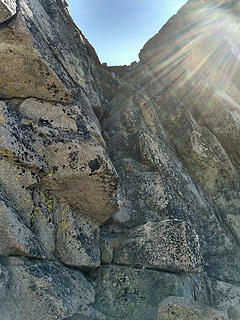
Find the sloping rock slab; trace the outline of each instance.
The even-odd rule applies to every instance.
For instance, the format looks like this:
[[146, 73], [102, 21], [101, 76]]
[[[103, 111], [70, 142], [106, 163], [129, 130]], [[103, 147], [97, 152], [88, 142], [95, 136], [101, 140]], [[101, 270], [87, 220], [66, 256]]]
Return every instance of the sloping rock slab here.
[[107, 266], [101, 266], [97, 271], [90, 273], [90, 278], [96, 290], [96, 298], [95, 307], [109, 319], [140, 320], [138, 319], [151, 320], [155, 319], [158, 305], [160, 301], [169, 296], [175, 295], [178, 296], [184, 296], [192, 299], [195, 293], [202, 302], [206, 300], [203, 296], [204, 288], [198, 289], [200, 282], [198, 282], [198, 286], [193, 288], [194, 284], [194, 280], [189, 276], [183, 275], [181, 276], [170, 273], [144, 269], [136, 269], [120, 266], [109, 265]]
[[80, 214], [75, 212], [71, 210], [69, 206], [65, 206], [59, 215], [58, 220], [58, 226], [56, 236], [56, 248], [59, 260], [68, 265], [83, 268], [92, 268], [100, 266], [99, 233], [99, 229], [98, 225], [86, 217], [81, 216]]
[[3, 201], [0, 201], [0, 256], [21, 255], [29, 257], [42, 258], [44, 257], [44, 253], [41, 245], [35, 236], [28, 227], [27, 228], [17, 215], [11, 208], [7, 207]]
[[0, 23], [2, 23], [6, 21], [10, 18], [15, 14], [16, 14], [16, 10], [17, 6], [16, 4], [16, 0], [0, 0]]
[[[62, 82], [53, 70], [49, 64], [47, 64], [35, 49], [32, 44], [31, 36], [27, 28], [26, 22], [21, 10], [20, 12], [9, 26], [1, 29], [0, 42], [0, 58], [1, 62], [0, 71], [1, 75], [0, 84], [0, 97], [5, 98], [10, 98], [17, 97], [21, 98], [36, 97], [47, 100], [63, 102], [69, 102], [72, 100], [69, 92], [65, 87]], [[21, 7], [25, 4], [28, 8], [28, 3], [22, 2]], [[34, 1], [37, 6], [38, 2]], [[4, 3], [1, 0], [0, 3]]]
[[234, 306], [230, 308], [229, 307], [228, 314], [230, 318], [230, 319], [235, 320], [239, 320], [240, 318], [240, 304], [239, 304], [235, 306]]
[[214, 309], [209, 308], [201, 306], [200, 304], [195, 301], [188, 299], [180, 297], [168, 297], [161, 302], [159, 306], [157, 315], [156, 320], [187, 320], [185, 319], [192, 320], [224, 320], [229, 318], [224, 314]]
[[149, 222], [144, 225], [131, 230], [128, 235], [128, 239], [124, 241], [116, 251], [115, 253], [114, 262], [118, 264], [124, 264], [159, 269], [174, 272], [201, 272], [203, 259], [198, 237], [192, 225], [187, 222], [176, 220], [166, 220], [166, 221], [154, 223]]
[[7, 261], [10, 273], [9, 290], [4, 301], [2, 314], [0, 314], [0, 319], [12, 319], [17, 320], [21, 319], [36, 320], [48, 319], [49, 320], [64, 319], [72, 316], [76, 313], [88, 308], [88, 305], [94, 303], [94, 289], [88, 281], [84, 277], [81, 272], [71, 270], [58, 263], [47, 261], [32, 261], [25, 259], [10, 257]]

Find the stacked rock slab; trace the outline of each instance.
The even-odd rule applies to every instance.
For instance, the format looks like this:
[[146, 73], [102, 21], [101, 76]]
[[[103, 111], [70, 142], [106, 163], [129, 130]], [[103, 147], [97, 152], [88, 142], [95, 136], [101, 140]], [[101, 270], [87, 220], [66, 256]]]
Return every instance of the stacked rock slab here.
[[122, 265], [128, 265], [159, 269], [177, 273], [182, 272], [193, 272], [197, 273], [202, 271], [202, 251], [200, 247], [198, 237], [193, 229], [193, 226], [181, 221], [175, 220], [168, 220], [158, 223], [149, 223], [131, 230], [127, 235], [127, 239], [121, 242], [121, 245], [115, 250], [116, 254], [114, 258], [114, 263]]
[[66, 0], [0, 0], [0, 320], [94, 320], [237, 319], [239, 315], [240, 297], [239, 169], [240, 111], [239, 53], [240, 49], [238, 26], [240, 21], [239, 1], [191, 0], [146, 44], [140, 53], [140, 62], [129, 66], [108, 68], [101, 65], [94, 50], [69, 16]]

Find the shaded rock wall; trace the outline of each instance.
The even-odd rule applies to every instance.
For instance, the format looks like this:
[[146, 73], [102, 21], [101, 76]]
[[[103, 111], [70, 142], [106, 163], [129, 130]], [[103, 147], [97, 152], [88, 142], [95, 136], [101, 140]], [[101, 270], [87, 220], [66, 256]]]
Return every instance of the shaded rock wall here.
[[239, 2], [190, 0], [140, 51], [140, 62], [121, 67], [102, 67], [94, 50], [72, 20], [68, 12], [66, 2], [61, 0], [0, 0], [0, 276], [0, 320], [41, 319], [91, 320], [104, 319], [151, 320], [172, 319], [173, 312], [178, 314], [178, 319], [238, 319], [240, 306], [240, 227], [239, 142], [240, 118], [239, 59], [240, 45], [238, 41]]

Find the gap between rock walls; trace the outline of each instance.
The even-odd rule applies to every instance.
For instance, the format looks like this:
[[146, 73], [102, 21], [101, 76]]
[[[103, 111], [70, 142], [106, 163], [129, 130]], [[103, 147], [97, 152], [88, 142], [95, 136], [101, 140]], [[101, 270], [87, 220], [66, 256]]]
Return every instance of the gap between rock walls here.
[[140, 62], [125, 66], [109, 67], [105, 64], [101, 65], [94, 49], [74, 23], [68, 12], [65, 1], [49, 0], [0, 0], [0, 293], [0, 319], [5, 320], [65, 320], [123, 320], [224, 319], [238, 319], [240, 313], [239, 194], [239, 169], [240, 113], [238, 41], [239, 7], [238, 1], [226, 6], [224, 1], [188, 1], [143, 48], [139, 54]]

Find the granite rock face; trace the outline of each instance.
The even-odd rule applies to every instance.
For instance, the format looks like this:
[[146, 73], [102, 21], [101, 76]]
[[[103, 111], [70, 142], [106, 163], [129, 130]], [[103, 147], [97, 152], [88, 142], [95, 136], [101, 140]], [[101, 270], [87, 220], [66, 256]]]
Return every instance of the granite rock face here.
[[123, 241], [119, 247], [115, 250], [114, 263], [122, 265], [126, 264], [127, 265], [138, 266], [148, 268], [154, 268], [178, 273], [181, 272], [202, 272], [202, 253], [197, 234], [194, 232], [193, 227], [185, 222], [174, 220], [167, 220], [159, 223], [149, 223], [131, 230], [127, 235], [127, 240]]
[[17, 255], [38, 258], [44, 258], [44, 253], [43, 249], [41, 245], [38, 241], [35, 235], [25, 225], [14, 211], [10, 208], [6, 207], [5, 203], [1, 201], [0, 206], [0, 256], [6, 256]]
[[65, 0], [0, 0], [0, 319], [7, 320], [120, 320], [195, 319], [238, 319], [240, 299], [240, 124], [239, 39], [240, 1], [208, 0], [189, 0], [144, 47], [139, 54], [140, 61], [127, 66], [109, 67], [105, 64], [101, 65], [95, 51], [70, 17]]
[[[0, 179], [1, 204], [0, 209], [0, 220], [1, 302], [0, 318], [6, 320], [35, 319], [65, 319], [74, 317], [85, 318], [106, 319], [92, 305], [95, 299], [95, 290], [81, 272], [98, 267], [100, 263], [100, 251], [99, 247], [100, 231], [99, 226], [119, 210], [120, 202], [118, 175], [106, 151], [106, 144], [102, 136], [101, 126], [95, 114], [101, 108], [102, 90], [97, 90], [97, 69], [100, 64], [94, 50], [75, 25], [66, 9], [67, 5], [65, 1], [48, 0], [44, 1], [26, 0], [12, 1], [2, 0], [0, 4]], [[78, 268], [74, 272], [67, 266]]]
[[17, 11], [17, 0], [1, 0], [0, 3], [0, 24], [1, 24], [7, 21], [15, 15], [16, 15]]
[[0, 267], [0, 296], [1, 302], [3, 298], [4, 298], [7, 291], [7, 286], [9, 279], [9, 272], [7, 268], [1, 264]]
[[158, 312], [156, 320], [174, 320], [176, 319], [183, 320], [187, 319], [192, 320], [223, 320], [228, 318], [216, 310], [204, 307], [194, 301], [185, 298], [179, 297], [168, 297], [161, 302], [158, 308]]
[[[97, 59], [93, 50], [72, 21], [62, 3], [53, 1], [19, 1], [17, 15], [1, 28], [0, 37], [1, 56], [0, 113], [0, 152], [1, 160], [0, 169], [1, 191], [4, 207], [9, 208], [8, 213], [2, 214], [9, 222], [9, 231], [5, 230], [4, 240], [10, 248], [2, 249], [7, 254], [16, 254], [20, 251], [29, 256], [28, 249], [20, 249], [20, 242], [31, 242], [39, 240], [39, 247], [42, 247], [42, 255], [52, 259], [57, 257], [66, 264], [80, 267], [85, 266], [90, 267], [98, 265], [100, 260], [98, 244], [99, 224], [103, 223], [118, 210], [120, 200], [116, 172], [106, 151], [106, 145], [102, 137], [99, 122], [92, 108], [101, 105], [99, 94], [93, 90], [94, 82], [90, 70], [96, 68]], [[65, 36], [60, 32], [65, 26], [71, 31], [66, 38], [70, 42], [74, 42], [74, 47], [68, 43], [64, 48], [60, 43]], [[81, 251], [86, 251], [86, 262], [82, 260]], [[74, 236], [73, 242], [64, 254], [66, 247]], [[16, 228], [22, 235], [14, 235]], [[76, 218], [69, 213], [72, 209]], [[92, 60], [89, 55], [90, 50], [93, 56]], [[12, 240], [6, 236], [11, 233]], [[72, 40], [78, 35], [77, 41]], [[78, 228], [81, 223], [82, 231]], [[29, 235], [32, 231], [32, 240]], [[80, 72], [80, 68], [86, 69]]]
[[192, 278], [186, 275], [176, 275], [172, 273], [167, 273], [153, 270], [143, 269], [136, 269], [128, 267], [110, 265], [100, 267], [97, 271], [92, 273], [90, 278], [96, 290], [96, 300], [95, 305], [98, 310], [107, 316], [107, 319], [115, 320], [116, 319], [144, 319], [148, 320], [155, 319], [157, 312], [157, 306], [164, 298], [173, 295], [193, 298], [194, 294], [198, 294], [198, 299], [202, 299], [204, 301], [205, 292], [197, 287], [197, 279]]
[[94, 290], [92, 286], [84, 277], [80, 272], [70, 270], [58, 263], [39, 261], [31, 261], [20, 258], [11, 257], [6, 260], [10, 273], [10, 280], [8, 286], [8, 291], [1, 304], [0, 314], [2, 319], [21, 319], [24, 317], [30, 320], [36, 319], [37, 320], [43, 319], [43, 314], [49, 319], [64, 319], [73, 315], [79, 311], [83, 311], [87, 309], [90, 304], [94, 302]]

